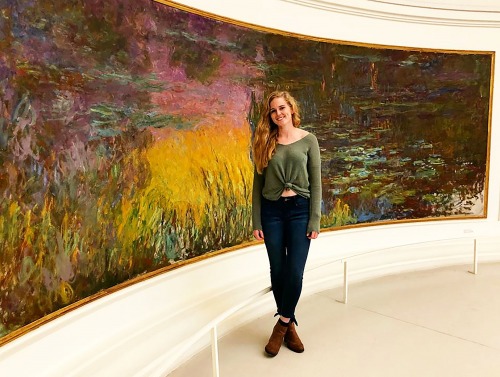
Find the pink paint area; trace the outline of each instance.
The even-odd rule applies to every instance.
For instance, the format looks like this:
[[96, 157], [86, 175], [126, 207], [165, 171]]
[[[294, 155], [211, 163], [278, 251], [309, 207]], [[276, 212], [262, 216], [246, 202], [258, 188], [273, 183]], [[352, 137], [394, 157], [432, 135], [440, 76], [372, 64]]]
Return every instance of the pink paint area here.
[[[192, 123], [192, 128], [223, 123], [230, 123], [237, 127], [243, 126], [249, 110], [251, 89], [246, 83], [246, 79], [254, 78], [260, 76], [260, 72], [256, 67], [250, 66], [241, 61], [237, 61], [228, 53], [220, 51], [220, 67], [206, 83], [188, 78], [182, 67], [174, 66], [169, 63], [172, 51], [171, 47], [157, 43], [152, 43], [150, 49], [153, 73], [158, 77], [164, 86], [164, 91], [151, 94], [152, 101], [162, 113], [182, 118]], [[154, 135], [160, 138], [169, 131], [158, 129], [153, 130]]]

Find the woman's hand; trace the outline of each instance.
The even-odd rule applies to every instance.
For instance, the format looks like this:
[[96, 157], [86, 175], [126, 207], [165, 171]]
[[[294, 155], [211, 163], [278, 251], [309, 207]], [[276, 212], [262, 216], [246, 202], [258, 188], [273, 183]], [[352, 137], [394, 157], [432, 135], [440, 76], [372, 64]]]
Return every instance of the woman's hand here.
[[319, 233], [315, 231], [313, 231], [307, 234], [307, 236], [308, 238], [312, 240], [312, 239], [316, 239], [318, 237]]
[[262, 230], [254, 230], [253, 233], [254, 237], [258, 240], [259, 240], [259, 241], [264, 239], [264, 235]]

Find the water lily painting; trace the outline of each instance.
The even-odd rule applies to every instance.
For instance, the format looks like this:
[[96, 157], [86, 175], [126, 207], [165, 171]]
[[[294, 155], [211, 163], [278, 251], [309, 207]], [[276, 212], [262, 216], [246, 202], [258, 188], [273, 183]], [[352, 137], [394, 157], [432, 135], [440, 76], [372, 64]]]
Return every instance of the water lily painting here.
[[250, 143], [263, 98], [274, 89], [287, 89], [300, 101], [303, 127], [317, 135], [321, 149], [323, 197], [322, 229], [334, 230], [349, 226], [375, 226], [389, 222], [486, 217], [492, 69], [493, 53], [478, 51], [443, 51], [357, 44], [311, 38], [273, 30], [266, 30], [152, 0], [0, 0], [0, 337], [7, 341], [28, 325], [80, 303], [101, 292], [140, 277], [247, 244], [251, 239], [251, 205], [252, 167]]

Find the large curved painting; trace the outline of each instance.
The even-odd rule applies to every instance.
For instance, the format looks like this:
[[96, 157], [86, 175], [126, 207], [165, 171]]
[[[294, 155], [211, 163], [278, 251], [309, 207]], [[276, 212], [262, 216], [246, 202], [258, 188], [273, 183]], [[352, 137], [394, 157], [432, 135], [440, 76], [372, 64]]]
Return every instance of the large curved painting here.
[[322, 228], [421, 220], [484, 217], [486, 209], [492, 53], [418, 50], [360, 45], [305, 37], [251, 27], [149, 0], [42, 0], [36, 1], [0, 0], [0, 336], [5, 340], [17, 330], [125, 281], [216, 251], [246, 244], [250, 239], [252, 166], [249, 145], [263, 96], [278, 88], [290, 90], [302, 105], [303, 125], [318, 136], [322, 153], [323, 193]]

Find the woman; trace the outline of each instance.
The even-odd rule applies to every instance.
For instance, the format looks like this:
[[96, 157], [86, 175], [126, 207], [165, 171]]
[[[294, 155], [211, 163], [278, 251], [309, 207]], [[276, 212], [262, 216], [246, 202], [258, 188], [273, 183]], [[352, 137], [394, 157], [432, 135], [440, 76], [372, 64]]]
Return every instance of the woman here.
[[318, 141], [314, 135], [300, 128], [300, 117], [298, 105], [293, 97], [287, 91], [277, 91], [270, 94], [266, 102], [259, 122], [255, 131], [253, 145], [253, 155], [255, 166], [252, 203], [253, 235], [258, 240], [264, 240], [269, 259], [272, 290], [276, 302], [279, 319], [265, 348], [266, 353], [272, 356], [276, 356], [283, 342], [294, 352], [304, 352], [304, 347], [296, 331], [295, 309], [301, 293], [303, 274], [308, 254], [311, 239], [316, 239], [319, 233], [321, 210], [321, 165]]

